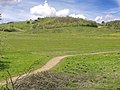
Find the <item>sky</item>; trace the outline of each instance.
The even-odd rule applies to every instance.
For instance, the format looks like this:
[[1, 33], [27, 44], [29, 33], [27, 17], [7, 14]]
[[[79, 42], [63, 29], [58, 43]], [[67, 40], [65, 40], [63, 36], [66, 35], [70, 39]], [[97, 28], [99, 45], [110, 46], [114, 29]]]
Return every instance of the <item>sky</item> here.
[[106, 22], [114, 20], [119, 20], [120, 18], [120, 0], [0, 0], [0, 13], [2, 13], [2, 20], [0, 22], [20, 21], [23, 21], [31, 19], [37, 19], [38, 17], [42, 18], [47, 17], [64, 17], [68, 16], [76, 18], [80, 18], [97, 21], [98, 22], [106, 21]]

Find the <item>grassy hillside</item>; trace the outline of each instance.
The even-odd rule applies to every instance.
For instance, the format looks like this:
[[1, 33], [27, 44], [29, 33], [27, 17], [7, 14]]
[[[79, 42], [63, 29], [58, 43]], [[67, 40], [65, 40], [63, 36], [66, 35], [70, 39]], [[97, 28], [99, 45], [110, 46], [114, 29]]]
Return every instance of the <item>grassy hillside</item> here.
[[[73, 86], [74, 84], [77, 85], [73, 88], [80, 87], [77, 89], [76, 90], [82, 89], [81, 90], [111, 90], [109, 89], [114, 90], [118, 90], [120, 88], [119, 84], [120, 86], [120, 71], [119, 73], [120, 69], [120, 53], [113, 53], [111, 54], [106, 54], [90, 55], [84, 55], [73, 57], [67, 58], [62, 61], [57, 67], [53, 69], [54, 72], [65, 73], [69, 75], [72, 74], [77, 76], [78, 75], [80, 76], [78, 77], [83, 77], [82, 80], [80, 78], [80, 81], [83, 81], [83, 83], [79, 85], [80, 82], [76, 81], [77, 82], [72, 82]], [[79, 84], [76, 84], [77, 83]]]
[[[111, 28], [116, 29], [120, 29], [120, 20], [115, 20], [117, 21], [112, 21], [105, 24], [107, 27]], [[119, 31], [120, 31], [120, 30], [119, 30]]]
[[33, 20], [22, 22], [8, 22], [10, 23], [0, 25], [0, 30], [3, 30], [8, 32], [23, 31], [38, 30], [49, 29], [58, 28], [65, 27], [69, 27], [84, 26], [93, 27], [97, 27], [97, 23], [93, 21], [86, 20], [74, 18], [68, 17], [55, 17], [53, 18], [38, 18], [37, 20]]
[[[44, 65], [47, 61], [53, 57], [63, 55], [70, 55], [85, 53], [97, 52], [108, 51], [120, 51], [120, 34], [119, 29], [109, 28], [98, 28], [89, 23], [93, 22], [96, 26], [96, 23], [92, 21], [88, 21], [80, 19], [76, 19], [67, 17], [68, 18], [46, 18], [42, 19], [38, 18], [38, 20], [33, 21], [17, 22], [5, 24], [1, 24], [0, 27], [0, 39], [2, 42], [0, 41], [0, 45], [2, 45], [0, 48], [3, 54], [0, 58], [0, 80], [7, 79], [5, 78], [9, 76], [6, 72], [7, 69], [11, 74], [13, 76], [15, 76], [23, 73], [26, 71], [33, 70], [39, 68]], [[105, 72], [106, 68], [112, 68], [112, 66], [118, 66], [115, 70], [119, 75], [119, 67], [118, 60], [119, 54], [117, 53], [113, 54], [107, 54], [106, 56], [102, 55], [82, 56], [75, 57], [68, 59], [71, 61], [69, 62], [67, 61], [63, 62], [54, 69], [59, 68], [58, 72], [56, 73], [60, 72], [67, 73], [63, 70], [70, 68], [70, 72], [74, 72], [80, 75], [86, 73], [86, 70], [91, 73], [86, 74], [89, 76], [92, 72], [93, 74], [93, 68], [96, 67], [96, 71], [101, 69], [95, 65], [105, 65], [104, 71], [102, 67], [103, 72], [99, 71], [102, 73], [95, 72], [96, 74], [100, 75], [101, 73], [105, 74], [109, 72], [110, 70], [106, 71]], [[77, 71], [79, 69], [81, 71], [79, 72], [75, 71], [76, 69], [76, 63], [81, 64], [86, 63], [84, 64], [89, 65], [82, 68], [84, 69], [78, 68], [77, 67]], [[96, 85], [100, 85], [98, 88], [103, 85], [102, 81], [100, 81], [101, 84], [97, 83]], [[65, 67], [66, 63], [70, 63], [70, 67]], [[108, 67], [107, 67], [106, 66], [109, 62], [110, 64], [115, 63], [112, 65], [108, 65]], [[98, 60], [102, 60], [106, 62], [103, 63]], [[88, 64], [92, 63], [93, 67]], [[98, 64], [94, 63], [94, 61], [99, 63]], [[84, 59], [87, 62], [83, 62]], [[4, 30], [6, 32], [1, 32]], [[113, 62], [116, 60], [116, 63]], [[96, 78], [92, 78], [95, 79], [96, 81]], [[109, 76], [112, 77], [112, 75]], [[118, 84], [115, 85], [118, 86]], [[84, 57], [86, 58], [81, 58]], [[90, 70], [87, 69], [89, 68]]]
[[14, 85], [17, 89], [18, 90], [25, 90], [35, 88], [33, 89], [38, 90], [42, 88], [42, 90], [80, 90], [119, 90], [120, 88], [120, 62], [120, 52], [110, 53], [109, 52], [105, 54], [92, 54], [80, 55], [72, 57], [67, 58], [62, 61], [62, 62], [49, 72], [39, 73], [38, 74], [27, 77], [17, 82], [18, 83]]
[[[41, 67], [44, 64], [51, 58], [55, 56], [70, 54], [76, 54], [89, 52], [108, 51], [113, 51], [120, 50], [120, 46], [119, 48], [120, 42], [120, 33], [113, 31], [103, 29], [102, 31], [95, 28], [91, 29], [87, 28], [82, 29], [84, 27], [81, 27], [81, 29], [79, 27], [79, 32], [73, 32], [53, 33], [38, 33], [33, 34], [21, 32], [7, 33], [9, 32], [3, 32], [0, 34], [4, 35], [4, 41], [5, 45], [3, 46], [4, 50], [3, 55], [4, 53], [4, 57], [2, 59], [3, 63], [4, 62], [1, 67], [0, 74], [0, 79], [4, 79], [7, 75], [6, 70], [9, 70], [11, 74], [11, 75], [15, 75], [19, 73], [23, 73], [25, 71], [29, 69], [29, 68], [32, 64], [37, 63], [37, 66], [36, 64], [32, 67], [35, 68], [33, 69]], [[5, 63], [5, 62], [9, 62], [10, 63]]]
[[22, 21], [24, 22], [11, 22], [3, 24], [0, 24], [0, 31], [11, 32], [24, 31], [26, 31], [30, 29], [30, 24], [27, 24], [27, 21]]

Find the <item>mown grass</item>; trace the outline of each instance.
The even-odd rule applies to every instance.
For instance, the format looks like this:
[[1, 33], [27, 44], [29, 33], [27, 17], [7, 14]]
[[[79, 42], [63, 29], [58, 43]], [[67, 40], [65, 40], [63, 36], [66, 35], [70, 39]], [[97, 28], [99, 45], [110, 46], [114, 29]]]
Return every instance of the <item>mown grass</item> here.
[[[7, 75], [6, 70], [8, 70], [11, 74], [13, 76], [18, 75], [18, 73], [23, 73], [23, 72], [28, 70], [28, 66], [29, 68], [32, 64], [37, 63], [37, 65], [34, 65], [33, 68], [34, 69], [38, 68], [45, 64], [49, 59], [55, 56], [70, 54], [76, 54], [92, 52], [107, 51], [113, 51], [120, 50], [120, 34], [114, 30], [104, 29], [99, 29], [91, 27], [75, 27], [77, 28], [71, 27], [66, 27], [58, 29], [61, 30], [65, 30], [60, 32], [48, 32], [40, 33], [39, 31], [29, 32], [30, 31], [24, 32], [13, 32], [9, 33], [7, 32], [1, 33], [3, 36], [5, 45], [3, 46], [4, 48], [4, 55], [2, 59], [2, 61], [10, 62], [8, 63], [3, 63], [4, 68], [1, 70], [0, 71], [0, 80], [4, 80]], [[66, 32], [67, 28], [70, 32]], [[113, 33], [118, 35], [110, 35], [113, 34]], [[5, 68], [6, 65], [9, 66]]]
[[87, 87], [82, 90], [86, 90], [86, 89], [90, 88], [90, 90], [117, 90], [117, 89], [119, 90], [120, 86], [120, 52], [117, 53], [105, 54], [87, 55], [83, 55], [71, 57], [65, 59], [51, 71], [61, 73], [65, 73], [69, 75], [71, 74], [74, 75], [78, 76], [77, 75], [85, 77], [82, 79], [89, 81], [89, 84], [90, 82], [91, 86], [84, 86]]

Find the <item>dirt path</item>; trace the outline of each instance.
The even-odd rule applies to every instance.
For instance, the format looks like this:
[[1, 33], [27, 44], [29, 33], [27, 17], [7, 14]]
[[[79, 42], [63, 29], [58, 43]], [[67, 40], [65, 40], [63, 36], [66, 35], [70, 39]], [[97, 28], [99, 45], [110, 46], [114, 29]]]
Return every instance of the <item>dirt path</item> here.
[[[38, 73], [39, 72], [43, 72], [48, 70], [52, 68], [58, 64], [61, 60], [67, 57], [74, 56], [72, 55], [67, 55], [63, 56], [59, 56], [55, 57], [47, 62], [44, 66], [39, 69], [36, 70], [30, 73], [24, 74], [23, 75], [19, 77], [20, 76], [12, 77], [12, 80], [13, 82], [17, 80], [18, 79], [24, 78], [25, 76]], [[5, 85], [6, 83], [6, 81], [2, 81], [1, 83], [0, 81], [0, 85]], [[8, 82], [11, 82], [9, 79]]]
[[[24, 78], [25, 76], [38, 73], [39, 72], [43, 72], [49, 70], [57, 65], [62, 59], [73, 56], [84, 55], [88, 55], [101, 54], [109, 53], [120, 52], [118, 51], [110, 51], [106, 52], [102, 52], [90, 53], [81, 54], [71, 55], [59, 56], [55, 57], [47, 62], [43, 67], [32, 72], [28, 74], [23, 74], [22, 76], [18, 77], [19, 76], [15, 77], [12, 77], [12, 80], [13, 82], [17, 80], [18, 79]], [[0, 85], [5, 85], [6, 83], [6, 81], [2, 81], [1, 83], [0, 81]], [[7, 81], [10, 82], [10, 80]]]

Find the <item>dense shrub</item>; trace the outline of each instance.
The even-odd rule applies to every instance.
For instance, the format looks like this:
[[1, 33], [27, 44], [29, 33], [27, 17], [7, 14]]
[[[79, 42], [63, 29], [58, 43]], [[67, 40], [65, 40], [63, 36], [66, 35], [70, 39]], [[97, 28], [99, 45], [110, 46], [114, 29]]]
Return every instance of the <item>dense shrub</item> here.
[[84, 76], [67, 75], [65, 74], [57, 73], [43, 72], [44, 73], [39, 73], [35, 75], [29, 76], [25, 78], [18, 81], [14, 84], [15, 90], [79, 90], [80, 88], [91, 87], [92, 84], [89, 80], [88, 82], [87, 76], [84, 75]]
[[8, 26], [4, 27], [6, 26], [2, 27], [0, 27], [0, 31], [9, 32], [16, 32], [21, 30], [21, 29], [14, 27]]
[[27, 21], [27, 24], [30, 24], [30, 21]]
[[106, 26], [109, 27], [116, 29], [120, 29], [120, 20], [115, 20], [117, 21], [113, 21], [106, 23]]
[[4, 32], [16, 32], [17, 30], [13, 28], [9, 29], [4, 29]]

